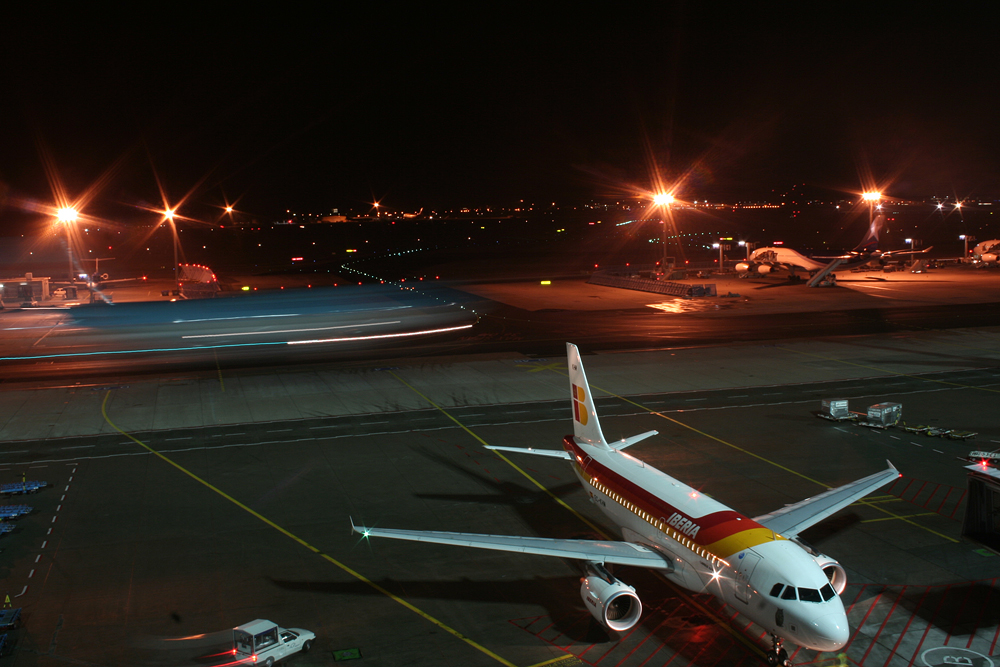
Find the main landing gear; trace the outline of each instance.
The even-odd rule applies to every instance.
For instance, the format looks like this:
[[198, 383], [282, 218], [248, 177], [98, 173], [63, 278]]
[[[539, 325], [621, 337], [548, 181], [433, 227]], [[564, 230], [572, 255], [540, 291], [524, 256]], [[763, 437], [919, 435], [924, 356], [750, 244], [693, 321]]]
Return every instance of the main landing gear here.
[[792, 663], [788, 657], [787, 653], [782, 647], [782, 639], [772, 634], [772, 640], [773, 646], [772, 650], [766, 652], [766, 659], [769, 666], [774, 667], [779, 665], [783, 667], [792, 667]]

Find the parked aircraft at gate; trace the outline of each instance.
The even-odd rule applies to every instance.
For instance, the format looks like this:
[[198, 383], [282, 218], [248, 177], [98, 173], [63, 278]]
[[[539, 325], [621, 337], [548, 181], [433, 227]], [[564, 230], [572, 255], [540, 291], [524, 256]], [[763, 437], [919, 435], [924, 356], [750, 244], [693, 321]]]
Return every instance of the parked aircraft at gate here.
[[846, 612], [839, 595], [846, 586], [846, 572], [838, 562], [805, 546], [795, 539], [803, 531], [899, 476], [894, 467], [753, 519], [743, 515], [624, 452], [626, 448], [658, 432], [651, 431], [609, 444], [603, 434], [577, 346], [567, 343], [574, 433], [563, 438], [563, 450], [543, 450], [496, 446], [487, 448], [568, 460], [592, 502], [621, 530], [624, 541], [563, 539], [373, 528], [351, 526], [365, 537], [383, 537], [560, 557], [584, 561], [581, 595], [589, 612], [612, 631], [626, 631], [639, 622], [642, 606], [635, 589], [614, 577], [607, 564], [649, 567], [688, 590], [715, 595], [772, 634], [773, 646], [767, 654], [770, 663], [791, 665], [781, 644], [784, 639], [817, 651], [836, 651], [850, 638]]
[[808, 257], [790, 248], [782, 247], [768, 247], [756, 249], [750, 256], [747, 261], [736, 264], [735, 270], [741, 274], [754, 273], [763, 275], [780, 270], [787, 270], [793, 278], [799, 272], [824, 275], [836, 268], [847, 269], [861, 266], [873, 262], [884, 264], [898, 256], [927, 253], [931, 247], [919, 251], [909, 250], [878, 251], [879, 233], [885, 219], [883, 215], [879, 215], [874, 220], [864, 238], [853, 250], [839, 256], [820, 256]]
[[993, 265], [997, 264], [1000, 257], [1000, 239], [992, 239], [977, 244], [972, 251], [973, 262], [985, 265]]

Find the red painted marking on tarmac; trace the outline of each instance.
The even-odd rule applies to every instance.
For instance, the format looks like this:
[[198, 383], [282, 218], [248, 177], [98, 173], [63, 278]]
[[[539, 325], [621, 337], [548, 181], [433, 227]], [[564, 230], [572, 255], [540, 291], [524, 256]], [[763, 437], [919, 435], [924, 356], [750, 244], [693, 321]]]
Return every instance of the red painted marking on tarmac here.
[[1000, 636], [1000, 625], [999, 623], [989, 650], [988, 655], [993, 655], [995, 647]]
[[881, 598], [882, 594], [880, 591], [874, 598], [867, 612], [857, 626], [857, 627], [849, 641], [850, 644], [857, 638], [865, 622], [877, 605]]
[[946, 598], [948, 589], [950, 589], [952, 585], [947, 585], [945, 592], [941, 597], [937, 607], [931, 617], [927, 619], [927, 626], [920, 640], [908, 665], [913, 665], [915, 661], [920, 653], [920, 649], [928, 634], [938, 613]]
[[[680, 608], [682, 605], [675, 605], [669, 614], [665, 614], [663, 620], [654, 628], [650, 632], [644, 642], [656, 636], [656, 633], [667, 624], [667, 623]], [[642, 667], [652, 660], [654, 656], [655, 656], [666, 647], [666, 642], [661, 642], [659, 646], [647, 659], [640, 663], [639, 667]]]
[[954, 518], [955, 513], [957, 512], [963, 501], [967, 493], [967, 489], [964, 489], [961, 496], [957, 502], [952, 512], [947, 518]]
[[903, 490], [899, 495], [900, 499], [904, 497], [906, 492], [913, 483], [913, 482], [917, 480], [911, 478], [909, 482]]
[[863, 584], [860, 588], [854, 600], [846, 609], [846, 613], [850, 614], [849, 613], [858, 602], [865, 588], [867, 588], [868, 584]]
[[972, 591], [972, 586], [966, 586], [966, 594], [958, 611], [955, 616], [944, 643], [946, 647], [953, 635], [954, 630], [958, 620], [968, 603], [968, 599]]
[[967, 649], [971, 647], [971, 644], [979, 628], [980, 621], [982, 620], [982, 616], [988, 606], [988, 601], [992, 595], [998, 578], [993, 578], [990, 582], [990, 590], [987, 595], [986, 599], [981, 607], [975, 623], [975, 628], [971, 634], [966, 646]]
[[873, 636], [868, 648], [859, 662], [860, 664], [864, 663], [872, 649], [876, 644], [880, 635], [885, 628], [889, 620], [896, 608], [907, 587], [908, 586], [903, 586], [896, 598], [896, 599], [874, 637]]
[[945, 504], [948, 498], [955, 489], [955, 487], [949, 487], [948, 491], [945, 495], [940, 504], [935, 511], [937, 513], [941, 513], [941, 510]]
[[885, 664], [886, 667], [891, 664], [892, 659], [898, 650], [899, 646], [906, 634], [908, 628], [913, 621], [928, 594], [930, 590], [930, 587], [926, 587], [924, 592], [916, 606], [912, 611], [909, 619], [899, 635], [899, 636], [890, 653]]
[[929, 483], [928, 481], [924, 481], [924, 482], [915, 494], [914, 493], [913, 500], [910, 502], [916, 502], [916, 500], [920, 495], [923, 490], [927, 485]]

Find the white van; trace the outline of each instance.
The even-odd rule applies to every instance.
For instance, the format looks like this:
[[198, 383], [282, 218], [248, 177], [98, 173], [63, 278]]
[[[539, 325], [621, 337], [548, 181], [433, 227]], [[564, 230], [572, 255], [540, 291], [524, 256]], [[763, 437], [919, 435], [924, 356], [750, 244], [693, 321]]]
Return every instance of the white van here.
[[237, 661], [254, 664], [259, 663], [269, 667], [278, 661], [298, 652], [309, 652], [316, 637], [313, 632], [297, 628], [288, 629], [282, 628], [267, 620], [258, 619], [233, 629], [234, 646], [233, 654]]

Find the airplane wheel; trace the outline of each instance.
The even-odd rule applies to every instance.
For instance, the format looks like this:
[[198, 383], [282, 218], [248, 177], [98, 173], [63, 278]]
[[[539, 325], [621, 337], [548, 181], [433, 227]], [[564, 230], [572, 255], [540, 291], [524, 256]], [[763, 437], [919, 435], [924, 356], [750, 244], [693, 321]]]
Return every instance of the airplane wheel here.
[[264, 663], [265, 667], [272, 667], [274, 663], [274, 661], [273, 657], [269, 657]]
[[312, 641], [311, 640], [307, 640], [303, 645], [301, 651], [303, 653], [308, 653], [310, 650], [312, 645]]
[[776, 667], [778, 664], [778, 656], [775, 651], [771, 650], [766, 652], [766, 659], [768, 664], [772, 667]]
[[778, 651], [777, 657], [778, 663], [784, 667], [792, 667], [792, 663], [788, 657], [787, 653], [783, 648]]

